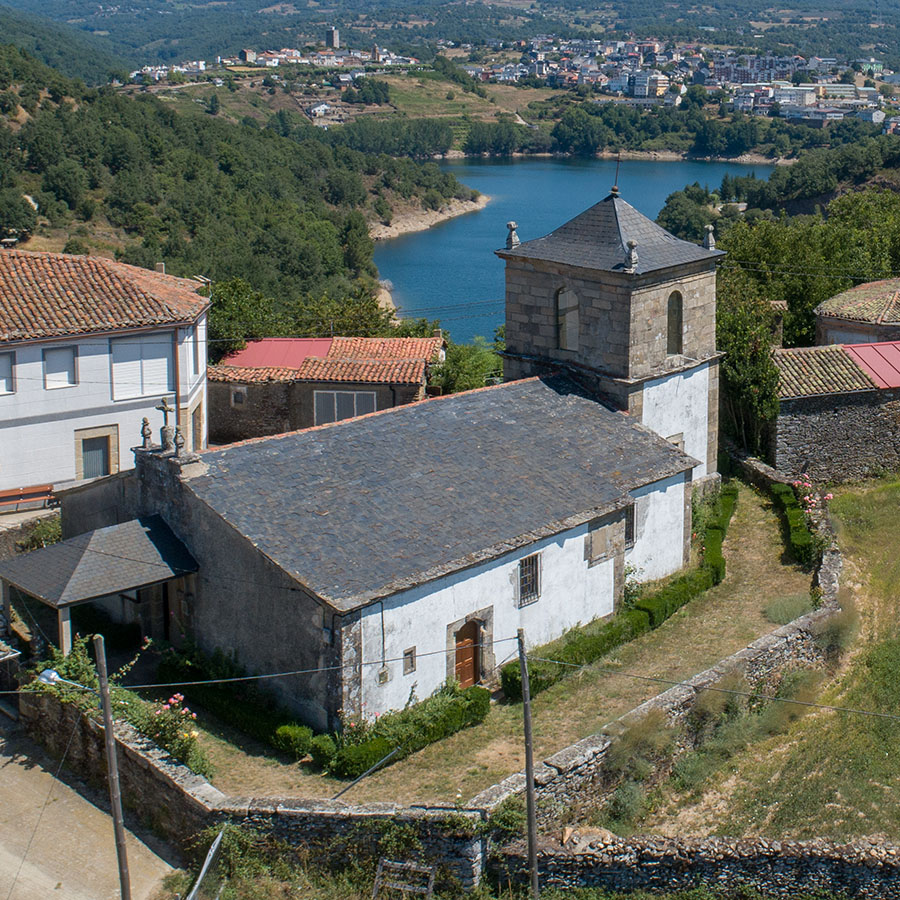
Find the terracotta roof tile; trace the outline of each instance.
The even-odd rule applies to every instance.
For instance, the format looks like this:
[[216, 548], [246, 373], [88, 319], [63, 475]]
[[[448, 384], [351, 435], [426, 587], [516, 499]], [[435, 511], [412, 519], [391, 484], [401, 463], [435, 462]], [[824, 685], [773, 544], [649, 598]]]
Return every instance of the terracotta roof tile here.
[[424, 384], [426, 364], [424, 359], [357, 359], [317, 358], [309, 357], [302, 365], [300, 372], [302, 380], [317, 381], [369, 383]]
[[376, 360], [397, 359], [421, 359], [427, 361], [432, 360], [443, 346], [445, 341], [441, 337], [421, 338], [381, 338], [335, 337], [328, 352], [328, 358]]
[[779, 399], [786, 399], [853, 391], [873, 390], [876, 386], [866, 373], [841, 345], [780, 349], [775, 351], [774, 360], [780, 372]]
[[815, 311], [817, 315], [881, 324], [900, 324], [900, 279], [888, 279], [859, 285], [830, 298], [819, 305]]
[[223, 365], [216, 365], [207, 367], [207, 381], [246, 384], [256, 384], [297, 381], [301, 380], [300, 369], [281, 367], [254, 367]]
[[0, 251], [0, 341], [28, 340], [170, 324], [195, 320], [210, 302], [196, 292], [201, 286], [194, 280], [166, 275], [102, 258], [13, 250]]

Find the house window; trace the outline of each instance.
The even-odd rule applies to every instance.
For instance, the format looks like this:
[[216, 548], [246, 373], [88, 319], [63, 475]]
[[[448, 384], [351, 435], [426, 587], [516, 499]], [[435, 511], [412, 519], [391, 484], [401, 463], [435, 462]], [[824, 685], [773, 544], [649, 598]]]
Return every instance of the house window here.
[[184, 343], [188, 360], [189, 371], [191, 383], [195, 381], [200, 372], [199, 347], [199, 340], [196, 328], [191, 328], [186, 330]]
[[598, 521], [590, 523], [587, 538], [587, 560], [592, 564], [608, 559], [612, 552], [612, 545], [609, 525], [600, 525]]
[[82, 454], [84, 470], [84, 478], [95, 478], [110, 475], [109, 437], [94, 437], [82, 439]]
[[518, 603], [520, 607], [536, 602], [540, 596], [540, 554], [534, 554], [523, 559], [519, 562], [518, 595]]
[[0, 353], [0, 395], [5, 394], [10, 394], [15, 392], [14, 377], [14, 353], [9, 352], [7, 353]]
[[683, 299], [681, 293], [676, 291], [669, 296], [667, 308], [667, 355], [680, 355], [683, 351]]
[[633, 546], [635, 542], [635, 508], [632, 502], [625, 510], [625, 543], [627, 548]]
[[43, 350], [45, 389], [54, 389], [72, 386], [76, 384], [76, 351], [74, 347], [64, 347]]
[[245, 388], [234, 388], [231, 392], [231, 404], [233, 407], [238, 406], [244, 406], [246, 402], [247, 393]]
[[334, 422], [374, 412], [376, 408], [376, 392], [332, 391], [314, 391], [315, 409], [315, 426]]
[[416, 647], [407, 648], [403, 653], [403, 674], [406, 675], [410, 674], [416, 671]]
[[561, 289], [556, 295], [557, 313], [557, 336], [559, 349], [574, 351], [578, 350], [579, 328], [578, 302], [576, 293], [569, 289]]
[[113, 376], [113, 400], [120, 400], [151, 396], [161, 396], [174, 390], [173, 378], [172, 347], [163, 335], [157, 334], [142, 338], [124, 338], [111, 340]]

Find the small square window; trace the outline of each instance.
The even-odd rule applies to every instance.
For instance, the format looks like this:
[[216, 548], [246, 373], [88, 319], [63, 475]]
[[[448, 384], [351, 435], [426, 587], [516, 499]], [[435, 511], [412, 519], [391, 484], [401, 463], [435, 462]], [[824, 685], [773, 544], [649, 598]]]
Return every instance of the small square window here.
[[407, 648], [403, 653], [403, 674], [406, 675], [410, 674], [416, 671], [416, 647]]
[[520, 607], [536, 602], [540, 596], [540, 554], [534, 554], [519, 561], [519, 582], [518, 603]]
[[246, 398], [246, 390], [242, 388], [232, 390], [231, 398], [232, 406], [241, 406], [245, 404]]
[[610, 529], [609, 525], [601, 525], [598, 521], [590, 523], [587, 538], [587, 558], [590, 564], [596, 563], [608, 559], [612, 551], [612, 543], [610, 539]]
[[680, 450], [684, 451], [684, 433], [679, 433], [677, 434], [671, 435], [666, 438], [668, 442], [676, 446]]

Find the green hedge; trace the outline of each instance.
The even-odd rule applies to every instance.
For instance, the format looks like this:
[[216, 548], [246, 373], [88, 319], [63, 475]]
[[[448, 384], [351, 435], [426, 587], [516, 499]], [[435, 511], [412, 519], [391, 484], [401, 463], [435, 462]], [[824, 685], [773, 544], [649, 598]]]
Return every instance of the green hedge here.
[[[536, 695], [573, 671], [573, 667], [586, 665], [602, 657], [616, 647], [659, 625], [689, 601], [723, 580], [726, 566], [721, 547], [738, 497], [737, 485], [729, 484], [721, 489], [706, 528], [704, 562], [699, 568], [675, 579], [657, 591], [634, 601], [632, 608], [619, 613], [609, 621], [598, 626], [594, 624], [570, 630], [563, 638], [562, 647], [556, 641], [544, 648], [535, 648], [531, 655], [552, 657], [554, 661], [533, 660], [528, 665], [531, 694]], [[521, 675], [518, 660], [503, 665], [500, 675], [501, 683], [506, 698], [517, 703], [522, 698]]]
[[333, 736], [321, 735], [313, 739], [311, 751], [316, 762], [332, 774], [344, 778], [357, 778], [395, 749], [399, 749], [390, 762], [404, 758], [432, 743], [443, 739], [468, 726], [480, 723], [487, 716], [490, 706], [490, 691], [478, 686], [473, 686], [463, 690], [450, 683], [422, 702], [400, 711], [387, 713], [371, 724], [345, 728], [343, 732]]
[[771, 486], [770, 493], [785, 525], [787, 540], [794, 558], [805, 567], [812, 568], [818, 561], [820, 550], [819, 544], [809, 529], [806, 516], [792, 487], [786, 484], [776, 483]]

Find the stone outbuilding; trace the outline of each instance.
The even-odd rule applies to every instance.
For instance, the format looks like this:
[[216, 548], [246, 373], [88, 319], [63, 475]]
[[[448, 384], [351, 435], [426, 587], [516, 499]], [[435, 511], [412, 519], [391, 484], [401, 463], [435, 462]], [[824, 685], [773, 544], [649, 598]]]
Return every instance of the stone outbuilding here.
[[900, 279], [895, 278], [862, 284], [841, 293], [821, 303], [815, 310], [816, 324], [816, 345], [823, 345], [895, 341], [900, 340]]
[[805, 471], [814, 479], [827, 482], [842, 482], [900, 469], [900, 342], [869, 343], [775, 350], [774, 360], [780, 372], [779, 393], [779, 411], [770, 431], [770, 459], [777, 469], [793, 476]]
[[225, 443], [331, 423], [424, 399], [430, 369], [444, 360], [446, 344], [441, 334], [428, 338], [271, 338], [252, 342], [208, 369], [209, 435], [214, 443]]

